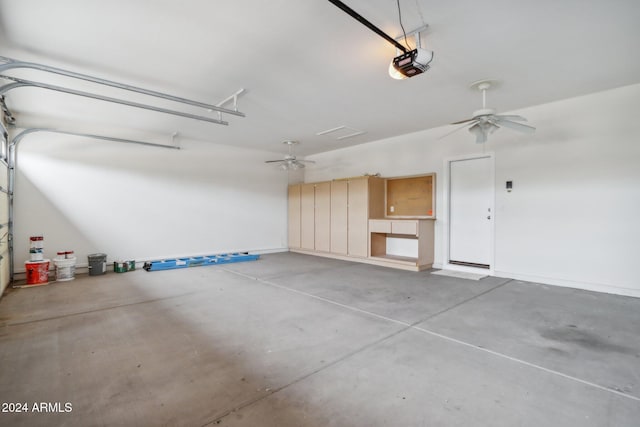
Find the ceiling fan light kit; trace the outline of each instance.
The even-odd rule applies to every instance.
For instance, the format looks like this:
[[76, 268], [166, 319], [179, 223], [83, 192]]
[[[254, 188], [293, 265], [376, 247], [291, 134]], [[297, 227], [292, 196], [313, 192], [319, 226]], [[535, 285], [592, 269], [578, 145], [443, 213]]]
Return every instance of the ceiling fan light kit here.
[[535, 132], [535, 127], [518, 122], [527, 121], [524, 117], [517, 115], [497, 115], [495, 110], [486, 106], [486, 91], [497, 85], [497, 80], [485, 80], [474, 81], [470, 86], [472, 90], [478, 90], [482, 92], [482, 108], [473, 112], [472, 118], [452, 123], [453, 125], [458, 124], [465, 124], [465, 125], [443, 136], [447, 136], [467, 127], [468, 131], [476, 137], [476, 143], [484, 143], [488, 140], [488, 136], [502, 127], [506, 127], [519, 132], [531, 134]]
[[279, 169], [285, 171], [302, 169], [306, 167], [305, 163], [314, 164], [314, 161], [305, 160], [301, 160], [297, 159], [293, 152], [293, 147], [300, 143], [297, 141], [291, 140], [287, 140], [282, 143], [288, 146], [288, 153], [283, 159], [275, 160], [268, 160], [264, 163], [277, 163]]

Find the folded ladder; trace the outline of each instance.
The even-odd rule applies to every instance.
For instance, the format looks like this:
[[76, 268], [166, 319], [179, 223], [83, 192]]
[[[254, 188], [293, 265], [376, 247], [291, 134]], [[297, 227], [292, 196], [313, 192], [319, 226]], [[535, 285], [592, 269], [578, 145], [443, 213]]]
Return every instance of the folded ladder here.
[[243, 252], [239, 253], [233, 253], [181, 258], [160, 260], [144, 262], [143, 269], [147, 271], [152, 271], [174, 269], [200, 266], [204, 266], [238, 262], [251, 261], [259, 259], [259, 255], [254, 255], [247, 252]]

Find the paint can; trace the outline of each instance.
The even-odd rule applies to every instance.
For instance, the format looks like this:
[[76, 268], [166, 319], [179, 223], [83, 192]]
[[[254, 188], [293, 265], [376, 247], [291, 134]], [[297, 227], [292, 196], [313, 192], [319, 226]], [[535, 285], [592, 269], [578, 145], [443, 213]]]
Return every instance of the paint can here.
[[48, 284], [49, 270], [49, 259], [39, 261], [25, 261], [26, 275], [26, 285], [44, 285]]
[[30, 239], [30, 247], [29, 251], [30, 255], [30, 261], [44, 261], [43, 250], [43, 236], [32, 236], [28, 239]]
[[122, 261], [114, 261], [113, 266], [114, 272], [119, 273], [123, 273], [128, 271], [128, 265], [126, 262]]
[[43, 236], [31, 236], [30, 239], [30, 248], [43, 249]]
[[88, 255], [89, 273], [90, 276], [94, 276], [101, 275], [106, 273], [106, 261], [107, 255], [102, 253], [98, 253], [96, 254], [92, 254]]
[[43, 250], [38, 248], [31, 248], [29, 251], [30, 258], [29, 256], [30, 261], [43, 261], [44, 259]]
[[73, 280], [75, 275], [76, 259], [75, 257], [71, 258], [58, 257], [53, 260], [55, 265], [56, 281], [68, 281]]

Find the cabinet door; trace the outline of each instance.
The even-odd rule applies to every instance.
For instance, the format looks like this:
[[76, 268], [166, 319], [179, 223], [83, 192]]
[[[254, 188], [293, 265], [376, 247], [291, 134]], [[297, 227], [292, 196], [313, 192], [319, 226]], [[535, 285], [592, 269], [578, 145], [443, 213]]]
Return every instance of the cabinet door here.
[[366, 178], [349, 180], [348, 191], [348, 254], [353, 256], [366, 257], [368, 253], [368, 181]]
[[300, 203], [301, 199], [300, 194], [300, 185], [293, 185], [288, 187], [288, 246], [291, 248], [300, 248], [301, 226], [301, 220]]
[[331, 224], [330, 249], [332, 253], [346, 255], [348, 252], [348, 244], [347, 235], [348, 225], [347, 221], [348, 213], [348, 181], [333, 181], [331, 184]]
[[301, 184], [301, 249], [315, 250], [315, 200], [314, 184]]
[[331, 196], [331, 182], [324, 182], [315, 184], [315, 250], [329, 252], [330, 250], [330, 224], [331, 214], [330, 210], [331, 204], [330, 200]]

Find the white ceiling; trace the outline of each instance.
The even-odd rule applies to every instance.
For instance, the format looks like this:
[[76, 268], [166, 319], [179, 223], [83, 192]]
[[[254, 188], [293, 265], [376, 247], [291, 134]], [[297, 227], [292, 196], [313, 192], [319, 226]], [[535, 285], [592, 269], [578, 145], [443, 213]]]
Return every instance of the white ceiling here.
[[[40, 89], [22, 88], [8, 92], [7, 103], [22, 127], [54, 126], [66, 130], [85, 130], [126, 138], [144, 135], [147, 140], [168, 141], [176, 130], [182, 138], [283, 152], [282, 140], [300, 139], [299, 154], [311, 154], [439, 126], [469, 117], [482, 103], [479, 94], [468, 89], [469, 83], [486, 77], [500, 80], [500, 87], [488, 94], [489, 105], [503, 112], [640, 82], [640, 56], [636, 48], [640, 39], [640, 3], [636, 0], [500, 0], [470, 1], [400, 0], [404, 26], [408, 32], [426, 23], [430, 25], [422, 45], [436, 52], [431, 71], [404, 81], [391, 80], [386, 71], [396, 48], [327, 1], [265, 0], [93, 0], [0, 0], [0, 54], [17, 59], [42, 63], [215, 104], [242, 87], [247, 91], [239, 98], [239, 108], [247, 117], [224, 116], [230, 123], [229, 127], [109, 104]], [[393, 37], [401, 35], [396, 0], [345, 0], [348, 5]], [[76, 82], [38, 71], [12, 70], [8, 74], [192, 112], [197, 110]], [[342, 125], [363, 130], [367, 133], [341, 141], [315, 133]]]

